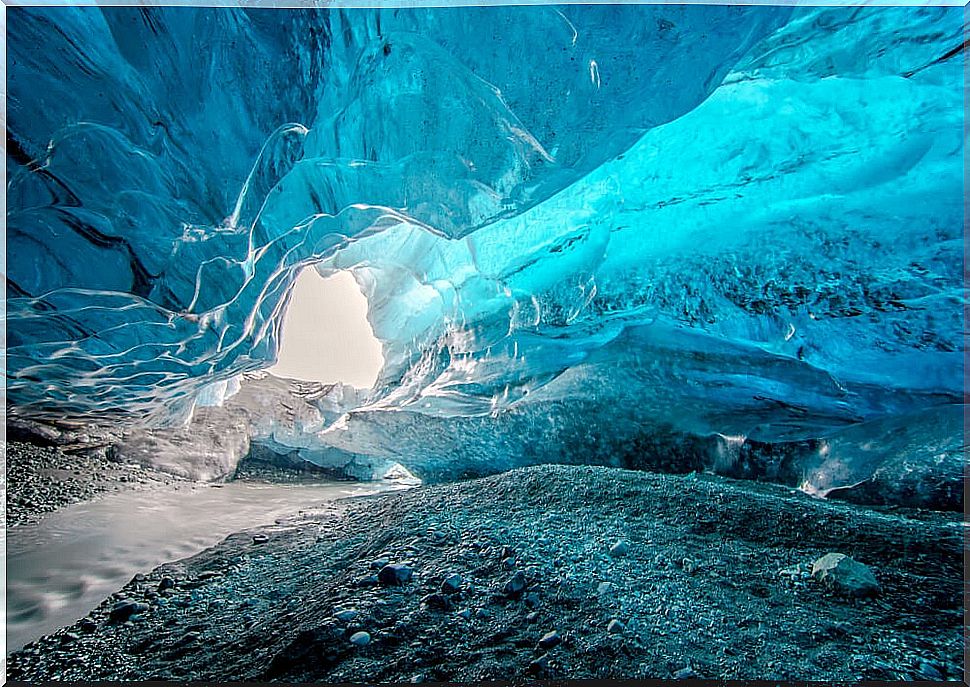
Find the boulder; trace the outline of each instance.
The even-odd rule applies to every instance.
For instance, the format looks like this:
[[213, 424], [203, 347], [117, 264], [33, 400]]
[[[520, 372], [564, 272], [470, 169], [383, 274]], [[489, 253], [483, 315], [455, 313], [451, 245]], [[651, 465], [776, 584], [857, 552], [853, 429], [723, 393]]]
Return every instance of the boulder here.
[[870, 569], [865, 565], [843, 554], [837, 553], [829, 553], [814, 561], [812, 568], [812, 578], [831, 591], [853, 597], [872, 597], [878, 595], [881, 591], [881, 587]]

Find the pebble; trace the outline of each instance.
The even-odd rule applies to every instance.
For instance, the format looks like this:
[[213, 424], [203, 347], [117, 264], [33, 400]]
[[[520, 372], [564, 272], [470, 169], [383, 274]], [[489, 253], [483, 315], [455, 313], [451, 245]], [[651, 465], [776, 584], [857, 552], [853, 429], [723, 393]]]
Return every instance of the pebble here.
[[354, 619], [358, 616], [358, 611], [351, 609], [346, 609], [336, 612], [334, 615], [334, 617], [343, 622], [348, 622]]
[[422, 604], [430, 608], [440, 610], [450, 610], [452, 606], [451, 602], [447, 596], [439, 593], [433, 593], [423, 597]]
[[538, 612], [533, 611], [528, 614], [527, 613], [526, 620], [531, 623], [536, 621], [537, 620], [539, 615]]
[[539, 648], [548, 650], [556, 646], [562, 642], [561, 637], [557, 631], [554, 630], [546, 633], [543, 637], [539, 639], [538, 644]]
[[369, 644], [371, 640], [371, 636], [368, 632], [364, 631], [360, 631], [351, 635], [349, 639], [350, 643], [356, 646], [365, 646]]
[[607, 595], [612, 591], [612, 587], [611, 583], [607, 582], [600, 582], [597, 587], [596, 593], [600, 596]]
[[540, 602], [540, 598], [537, 592], [528, 592], [523, 598], [525, 605], [530, 608], [534, 608], [538, 606]]
[[390, 559], [382, 557], [375, 560], [370, 563], [370, 569], [375, 570], [379, 570], [390, 563]]
[[441, 590], [446, 593], [454, 593], [460, 590], [461, 585], [463, 581], [462, 576], [456, 573], [445, 578], [441, 585]]
[[360, 580], [358, 584], [363, 587], [372, 586], [376, 586], [379, 582], [377, 575], [368, 575]]
[[503, 588], [504, 594], [508, 596], [516, 596], [522, 593], [526, 586], [526, 580], [524, 574], [520, 571], [518, 571], [507, 581]]
[[608, 633], [613, 634], [619, 634], [625, 632], [625, 626], [619, 621], [615, 619], [611, 619], [606, 628]]
[[506, 570], [510, 570], [515, 568], [515, 559], [511, 557], [503, 559], [502, 565]]
[[677, 680], [681, 680], [696, 679], [699, 677], [697, 673], [688, 667], [684, 668], [680, 669], [673, 673], [673, 678]]
[[90, 634], [96, 631], [98, 626], [96, 622], [88, 618], [85, 618], [80, 621], [79, 626], [82, 632]]
[[175, 581], [170, 577], [166, 576], [160, 580], [157, 588], [159, 592], [162, 592], [171, 589], [175, 587]]
[[479, 619], [486, 619], [492, 616], [489, 610], [485, 608], [478, 608], [475, 613], [475, 617]]
[[464, 619], [469, 619], [472, 614], [470, 610], [466, 608], [458, 611], [456, 615]]
[[549, 657], [547, 654], [543, 654], [529, 663], [528, 672], [535, 674], [544, 672], [549, 667]]
[[252, 537], [253, 544], [260, 544], [265, 543], [269, 541], [268, 535], [262, 534], [257, 534]]
[[411, 580], [413, 573], [411, 568], [403, 564], [387, 564], [381, 568], [378, 574], [378, 582], [383, 585], [388, 586], [400, 586], [405, 584]]
[[629, 549], [629, 544], [625, 541], [616, 541], [609, 549], [610, 556], [616, 557], [620, 557], [624, 556], [628, 553]]
[[150, 609], [147, 604], [135, 602], [129, 599], [123, 599], [116, 602], [112, 608], [109, 615], [109, 620], [113, 622], [124, 622], [130, 619], [132, 615], [142, 613]]

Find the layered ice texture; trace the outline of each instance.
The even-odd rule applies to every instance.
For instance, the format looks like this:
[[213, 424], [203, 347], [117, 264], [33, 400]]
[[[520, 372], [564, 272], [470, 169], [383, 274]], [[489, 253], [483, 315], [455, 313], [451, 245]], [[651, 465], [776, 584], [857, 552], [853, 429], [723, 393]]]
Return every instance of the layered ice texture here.
[[290, 287], [301, 269], [351, 270], [369, 301], [369, 320], [384, 349], [385, 367], [375, 387], [290, 446], [310, 461], [398, 462], [430, 475], [471, 474], [542, 461], [630, 464], [661, 452], [676, 464], [683, 437], [710, 443], [711, 464], [738, 465], [739, 445], [800, 446], [799, 483], [820, 493], [869, 480], [891, 463], [894, 483], [933, 466], [957, 478], [962, 474], [963, 330], [963, 17], [960, 8], [806, 8], [706, 6], [560, 6], [315, 10], [156, 8], [11, 8], [8, 12], [8, 403], [14, 417], [107, 419], [143, 431], [184, 423], [197, 405], [220, 405], [244, 374], [272, 365]]

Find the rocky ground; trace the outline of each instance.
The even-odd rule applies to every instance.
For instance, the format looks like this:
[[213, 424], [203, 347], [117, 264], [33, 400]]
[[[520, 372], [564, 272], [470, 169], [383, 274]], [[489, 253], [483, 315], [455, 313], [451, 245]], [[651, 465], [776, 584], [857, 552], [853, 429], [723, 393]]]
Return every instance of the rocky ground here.
[[[816, 500], [785, 488], [702, 475], [670, 476], [598, 467], [542, 466], [476, 480], [340, 502], [318, 514], [231, 536], [205, 553], [140, 576], [82, 620], [9, 656], [10, 680], [226, 680], [308, 682], [476, 681], [518, 678], [682, 678], [846, 681], [962, 679], [963, 526], [959, 516], [926, 511], [878, 510]], [[851, 597], [811, 576], [811, 563], [827, 553], [844, 553], [872, 570], [880, 588], [875, 597]]]
[[105, 494], [129, 490], [147, 490], [162, 487], [175, 487], [191, 484], [188, 480], [135, 464], [116, 461], [108, 458], [110, 452], [89, 449], [82, 452], [73, 452], [52, 446], [46, 447], [24, 442], [9, 442], [6, 447], [6, 527], [12, 527], [35, 521], [44, 515], [70, 504], [90, 500]]

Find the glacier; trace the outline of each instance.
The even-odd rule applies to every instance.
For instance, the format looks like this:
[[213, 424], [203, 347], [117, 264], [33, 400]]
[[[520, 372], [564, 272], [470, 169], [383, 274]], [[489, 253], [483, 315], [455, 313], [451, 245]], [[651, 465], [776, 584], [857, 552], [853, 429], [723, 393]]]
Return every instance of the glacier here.
[[[962, 477], [963, 323], [964, 20], [959, 7], [562, 6], [389, 9], [9, 8], [7, 388], [10, 418], [120, 424], [130, 453], [147, 456], [200, 422], [236, 424], [235, 457], [255, 442], [364, 475], [398, 461], [425, 478], [450, 478], [541, 462], [577, 462], [771, 476], [821, 494], [879, 480], [883, 492], [950, 489]], [[290, 289], [301, 269], [351, 272], [369, 300], [368, 319], [384, 350], [385, 365], [377, 384], [365, 393], [345, 393], [298, 422], [277, 413], [280, 389], [255, 373], [273, 365]], [[248, 383], [274, 388], [240, 397]]]

